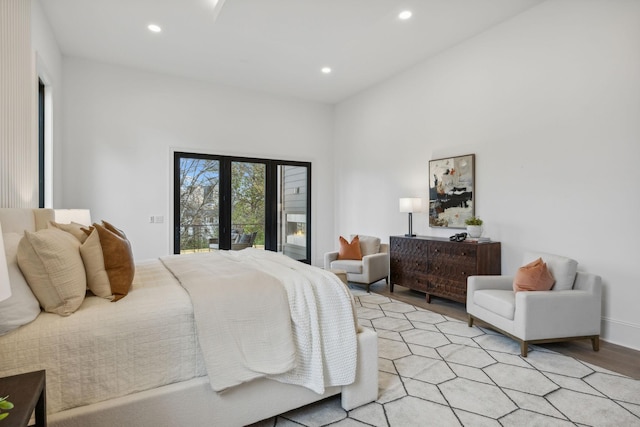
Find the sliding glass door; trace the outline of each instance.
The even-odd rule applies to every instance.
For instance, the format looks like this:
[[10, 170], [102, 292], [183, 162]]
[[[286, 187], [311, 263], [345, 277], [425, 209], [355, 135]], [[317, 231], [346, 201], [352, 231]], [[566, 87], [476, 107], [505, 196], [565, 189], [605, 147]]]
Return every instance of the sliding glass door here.
[[259, 163], [231, 161], [231, 249], [236, 250], [252, 247], [265, 248], [265, 227], [266, 197], [265, 193], [266, 173], [266, 164]]
[[307, 220], [309, 211], [308, 194], [308, 168], [303, 166], [281, 165], [278, 169], [279, 207], [278, 216], [279, 220], [278, 245], [278, 250], [290, 257], [299, 260], [307, 259], [308, 246], [307, 242], [308, 230]]
[[176, 152], [174, 158], [174, 253], [198, 252], [216, 250], [239, 250], [249, 247], [277, 251], [303, 262], [310, 262], [310, 163], [263, 159], [243, 158]]
[[174, 238], [179, 248], [179, 253], [207, 251], [211, 248], [218, 248], [219, 231], [220, 173], [220, 160], [197, 157], [181, 157], [177, 159], [176, 175], [177, 181], [175, 190], [178, 196], [178, 216], [180, 220], [179, 225], [175, 230], [176, 235]]

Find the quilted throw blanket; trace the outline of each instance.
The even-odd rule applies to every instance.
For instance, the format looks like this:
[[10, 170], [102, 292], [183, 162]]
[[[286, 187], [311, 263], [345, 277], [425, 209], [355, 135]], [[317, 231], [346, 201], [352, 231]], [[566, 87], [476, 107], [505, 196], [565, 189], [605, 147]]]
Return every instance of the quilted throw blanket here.
[[325, 387], [351, 384], [355, 379], [357, 342], [352, 296], [342, 282], [329, 272], [298, 262], [280, 254], [250, 248], [239, 251], [218, 251], [200, 254], [162, 257], [162, 261], [189, 293], [193, 303], [197, 334], [212, 388], [219, 391], [256, 378], [265, 376], [282, 382], [304, 386], [318, 393], [324, 393]]

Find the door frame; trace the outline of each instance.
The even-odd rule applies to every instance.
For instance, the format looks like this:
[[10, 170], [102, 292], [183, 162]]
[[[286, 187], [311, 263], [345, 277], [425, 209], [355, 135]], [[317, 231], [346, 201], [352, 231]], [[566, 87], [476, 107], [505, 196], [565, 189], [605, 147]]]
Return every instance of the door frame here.
[[265, 250], [277, 251], [278, 247], [278, 166], [295, 166], [307, 168], [307, 200], [306, 259], [299, 261], [311, 264], [311, 202], [312, 194], [311, 181], [312, 166], [311, 162], [233, 156], [179, 151], [175, 150], [173, 154], [173, 225], [172, 229], [173, 253], [180, 254], [180, 158], [195, 158], [220, 161], [219, 222], [219, 249], [230, 249], [232, 212], [231, 211], [231, 164], [235, 162], [258, 163], [265, 164]]

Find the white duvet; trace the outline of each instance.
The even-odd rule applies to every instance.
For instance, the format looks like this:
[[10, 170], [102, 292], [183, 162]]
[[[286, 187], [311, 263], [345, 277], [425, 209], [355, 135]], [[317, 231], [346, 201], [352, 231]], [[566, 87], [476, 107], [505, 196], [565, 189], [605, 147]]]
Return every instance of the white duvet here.
[[[134, 283], [128, 296], [115, 303], [93, 296], [87, 297], [77, 312], [68, 317], [43, 312], [31, 323], [0, 337], [0, 377], [40, 369], [47, 370], [47, 411], [51, 413], [207, 375], [207, 369], [197, 336], [192, 302], [187, 292], [159, 260], [137, 262]], [[296, 346], [295, 368], [272, 377], [280, 381], [303, 385], [319, 393], [325, 386], [349, 384], [355, 380], [356, 341], [350, 294], [337, 278], [329, 273], [276, 254], [255, 250], [245, 250], [238, 252], [223, 252], [232, 262], [246, 256], [245, 261], [278, 278], [285, 287], [290, 306], [294, 342]]]

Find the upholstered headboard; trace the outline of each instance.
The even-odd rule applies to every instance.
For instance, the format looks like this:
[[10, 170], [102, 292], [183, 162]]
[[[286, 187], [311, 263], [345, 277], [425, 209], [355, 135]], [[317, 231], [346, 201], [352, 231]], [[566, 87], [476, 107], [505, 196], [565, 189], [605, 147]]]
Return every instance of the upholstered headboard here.
[[18, 208], [0, 208], [0, 224], [2, 224], [2, 229], [4, 233], [13, 232], [21, 233], [25, 230], [32, 231], [47, 228], [48, 221], [54, 221], [60, 223], [66, 223], [75, 222], [84, 225], [91, 225], [90, 211], [87, 209], [40, 209]]

